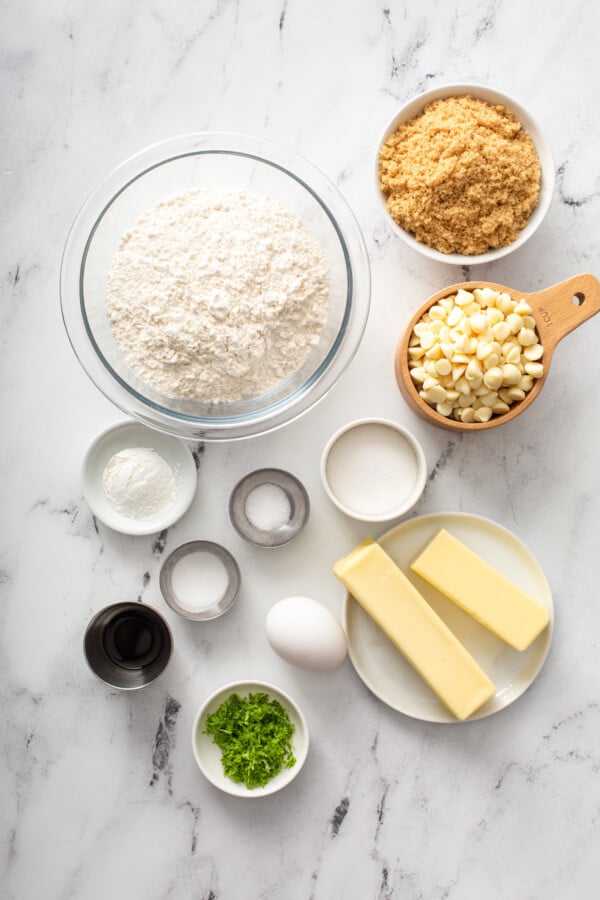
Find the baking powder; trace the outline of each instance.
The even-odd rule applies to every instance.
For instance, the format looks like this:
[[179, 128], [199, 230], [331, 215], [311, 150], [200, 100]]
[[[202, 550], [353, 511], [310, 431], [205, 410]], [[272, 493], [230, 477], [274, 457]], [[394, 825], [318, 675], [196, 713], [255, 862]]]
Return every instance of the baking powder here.
[[107, 313], [117, 343], [127, 362], [143, 381], [168, 397], [213, 402], [230, 402], [265, 393], [297, 370], [317, 343], [327, 317], [329, 294], [329, 269], [321, 247], [301, 221], [268, 198], [249, 193], [220, 190], [195, 190], [170, 198], [147, 211], [123, 238], [111, 266], [107, 289]]
[[151, 448], [132, 447], [123, 449], [112, 456], [106, 465], [103, 474], [103, 486], [105, 495], [115, 509], [121, 514], [131, 518], [142, 519], [151, 518], [162, 513], [173, 505], [177, 494], [177, 485], [176, 474], [168, 462]]

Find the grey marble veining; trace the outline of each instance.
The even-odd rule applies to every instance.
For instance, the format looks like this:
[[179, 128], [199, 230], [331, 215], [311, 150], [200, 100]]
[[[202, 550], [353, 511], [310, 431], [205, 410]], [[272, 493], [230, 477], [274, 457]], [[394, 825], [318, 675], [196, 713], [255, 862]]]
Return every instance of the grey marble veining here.
[[[3, 139], [0, 341], [2, 512], [0, 543], [2, 741], [0, 747], [3, 835], [1, 894], [11, 900], [188, 900], [534, 900], [595, 899], [600, 875], [600, 708], [598, 503], [600, 499], [598, 405], [600, 316], [572, 334], [558, 348], [543, 393], [527, 415], [487, 435], [450, 436], [413, 417], [396, 390], [392, 362], [396, 342], [411, 314], [430, 294], [475, 272], [429, 262], [400, 245], [388, 230], [373, 192], [374, 143], [393, 111], [419, 91], [450, 81], [481, 81], [514, 96], [536, 116], [553, 144], [558, 182], [549, 215], [535, 236], [516, 254], [476, 270], [477, 276], [530, 291], [586, 270], [600, 275], [600, 207], [598, 102], [600, 17], [594, 2], [424, 1], [418, 4], [293, 0], [81, 4], [27, 1], [3, 6], [0, 45]], [[91, 384], [68, 346], [58, 307], [58, 274], [65, 237], [80, 204], [109, 169], [150, 142], [195, 130], [241, 131], [274, 139], [303, 153], [339, 185], [362, 226], [372, 265], [372, 312], [360, 351], [339, 383], [313, 412], [276, 433], [241, 444], [197, 446], [198, 494], [188, 514], [168, 531], [143, 539], [115, 534], [93, 518], [80, 492], [81, 456], [99, 430], [123, 417]], [[264, 633], [264, 615], [275, 601], [291, 593], [310, 595], [341, 615], [342, 593], [330, 565], [371, 530], [340, 515], [327, 500], [319, 481], [319, 453], [333, 431], [353, 417], [393, 417], [414, 431], [427, 452], [429, 483], [413, 514], [460, 509], [490, 517], [519, 535], [542, 565], [555, 596], [556, 628], [551, 654], [539, 678], [517, 703], [487, 720], [445, 728], [408, 719], [380, 704], [347, 663], [326, 676], [294, 670], [270, 652]], [[217, 792], [199, 774], [189, 748], [193, 717], [205, 696], [225, 682], [247, 677], [270, 679], [295, 696], [308, 718], [312, 744], [304, 771], [286, 790], [262, 801], [243, 802]], [[81, 642], [86, 623], [102, 605], [126, 598], [159, 607], [173, 628], [176, 651], [171, 667], [155, 684], [132, 697], [99, 684], [84, 665]], [[191, 537], [220, 541], [238, 557], [244, 580], [239, 602], [226, 617], [199, 628], [175, 617], [161, 599], [157, 576], [165, 553]], [[248, 546], [234, 533], [227, 516], [228, 493], [245, 472], [264, 465], [286, 467], [305, 483], [312, 501], [312, 520], [294, 544], [270, 555]]]

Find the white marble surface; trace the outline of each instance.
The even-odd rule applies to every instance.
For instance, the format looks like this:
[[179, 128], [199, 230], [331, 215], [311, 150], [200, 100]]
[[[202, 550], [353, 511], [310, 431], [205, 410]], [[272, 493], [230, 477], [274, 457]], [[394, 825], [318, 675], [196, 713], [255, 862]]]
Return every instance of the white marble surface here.
[[[594, 2], [421, 2], [417, 4], [299, 0], [276, 2], [73, 2], [26, 0], [3, 8], [1, 37], [3, 89], [1, 370], [3, 491], [0, 557], [2, 600], [2, 896], [15, 900], [190, 898], [197, 900], [362, 900], [366, 898], [559, 900], [597, 897], [599, 877], [600, 666], [598, 405], [600, 316], [563, 341], [544, 392], [529, 414], [489, 434], [456, 438], [415, 419], [396, 390], [391, 366], [395, 342], [410, 314], [432, 292], [462, 278], [462, 271], [423, 260], [390, 236], [372, 192], [373, 140], [398, 106], [423, 88], [449, 81], [477, 80], [513, 94], [541, 121], [554, 149], [559, 180], [549, 216], [533, 239], [519, 252], [477, 273], [530, 291], [584, 270], [600, 275], [598, 148], [599, 15]], [[91, 384], [69, 348], [58, 309], [58, 271], [66, 233], [82, 200], [112, 166], [150, 142], [192, 130], [236, 130], [275, 139], [304, 153], [338, 184], [360, 219], [372, 263], [372, 312], [361, 350], [337, 386], [315, 411], [274, 435], [242, 443], [206, 447], [201, 455], [197, 501], [184, 519], [159, 539], [123, 537], [95, 524], [81, 494], [79, 471], [83, 452], [100, 429], [122, 417]], [[523, 539], [546, 570], [556, 605], [556, 633], [549, 660], [535, 685], [513, 706], [494, 717], [462, 726], [433, 726], [403, 717], [377, 702], [347, 663], [329, 676], [302, 673], [279, 660], [266, 644], [262, 620], [274, 600], [294, 592], [313, 596], [340, 615], [343, 593], [330, 571], [331, 564], [369, 530], [338, 515], [321, 490], [318, 471], [319, 453], [330, 433], [352, 417], [386, 415], [412, 428], [424, 445], [431, 473], [416, 514], [453, 508], [490, 516]], [[191, 723], [202, 698], [225, 682], [244, 677], [271, 679], [298, 699], [309, 722], [313, 742], [305, 768], [288, 790], [259, 802], [243, 802], [216, 792], [197, 771], [190, 749]], [[106, 602], [139, 597], [166, 612], [175, 632], [176, 658], [161, 680], [135, 696], [114, 693], [93, 678], [82, 659], [81, 638], [89, 617]], [[229, 616], [202, 628], [179, 621], [164, 606], [156, 579], [164, 551], [194, 537], [221, 541], [238, 556], [245, 581], [239, 603]], [[263, 464], [289, 468], [306, 483], [314, 507], [309, 527], [293, 545], [270, 554], [248, 549], [227, 521], [226, 497], [240, 475]]]

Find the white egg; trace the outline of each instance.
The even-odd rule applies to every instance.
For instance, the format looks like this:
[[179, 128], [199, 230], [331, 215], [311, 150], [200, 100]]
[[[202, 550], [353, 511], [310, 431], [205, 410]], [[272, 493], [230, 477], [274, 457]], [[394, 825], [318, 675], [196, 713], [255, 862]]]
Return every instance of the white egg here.
[[340, 665], [346, 657], [347, 645], [345, 633], [339, 622], [326, 607], [308, 597], [292, 596], [277, 602], [268, 613], [266, 619], [266, 631], [269, 642], [275, 652], [286, 661], [302, 668], [321, 671], [332, 669]]

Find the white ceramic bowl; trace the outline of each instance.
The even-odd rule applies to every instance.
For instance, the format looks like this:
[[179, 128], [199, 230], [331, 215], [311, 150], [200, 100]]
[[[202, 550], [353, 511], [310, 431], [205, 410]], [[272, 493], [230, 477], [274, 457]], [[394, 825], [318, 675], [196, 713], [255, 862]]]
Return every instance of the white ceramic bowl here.
[[[420, 94], [402, 107], [387, 124], [378, 142], [375, 163], [375, 189], [390, 229], [410, 247], [430, 259], [455, 265], [467, 266], [492, 262], [512, 252], [523, 245], [536, 231], [547, 213], [553, 194], [555, 182], [555, 167], [551, 148], [539, 125], [529, 112], [510, 96], [493, 89], [478, 84], [447, 84]], [[539, 201], [528, 222], [515, 241], [509, 245], [477, 255], [445, 254], [417, 240], [408, 232], [397, 224], [387, 211], [385, 194], [380, 189], [379, 174], [379, 152], [382, 145], [400, 126], [419, 115], [427, 105], [435, 100], [468, 94], [490, 103], [504, 106], [512, 112], [531, 137], [540, 160], [542, 172]]]
[[[246, 798], [259, 798], [275, 793], [290, 783], [300, 771], [305, 761], [309, 746], [309, 735], [307, 723], [302, 712], [295, 702], [284, 692], [268, 682], [256, 681], [238, 681], [226, 685], [209, 696], [200, 709], [195, 719], [192, 731], [192, 750], [198, 766], [208, 781], [221, 790], [234, 796]], [[212, 713], [231, 695], [235, 693], [241, 696], [260, 692], [268, 694], [270, 698], [278, 700], [286, 710], [295, 728], [292, 740], [293, 751], [296, 761], [292, 768], [283, 769], [263, 787], [249, 789], [243, 784], [234, 782], [224, 775], [221, 759], [221, 750], [213, 741], [212, 736], [203, 733], [207, 716]]]
[[[197, 472], [192, 452], [184, 442], [135, 422], [125, 421], [108, 428], [98, 435], [85, 454], [82, 470], [82, 487], [84, 496], [94, 515], [107, 526], [118, 532], [133, 535], [147, 535], [159, 532], [169, 527], [182, 517], [189, 507], [194, 497], [197, 484]], [[134, 518], [120, 514], [105, 496], [103, 485], [103, 473], [106, 465], [115, 453], [131, 447], [142, 447], [153, 449], [167, 461], [175, 471], [177, 484], [177, 494], [174, 502], [164, 513], [148, 518]]]
[[[365, 418], [348, 423], [336, 432], [326, 444], [321, 460], [321, 479], [326, 492], [333, 503], [345, 514], [360, 521], [383, 522], [401, 517], [415, 505], [423, 492], [427, 477], [427, 465], [424, 453], [419, 443], [411, 432], [391, 419]], [[385, 477], [389, 477], [389, 491], [397, 498], [391, 503], [384, 494]], [[377, 497], [382, 497], [382, 504], [379, 509]], [[404, 489], [404, 476], [409, 483]], [[393, 463], [397, 454], [397, 466]]]

